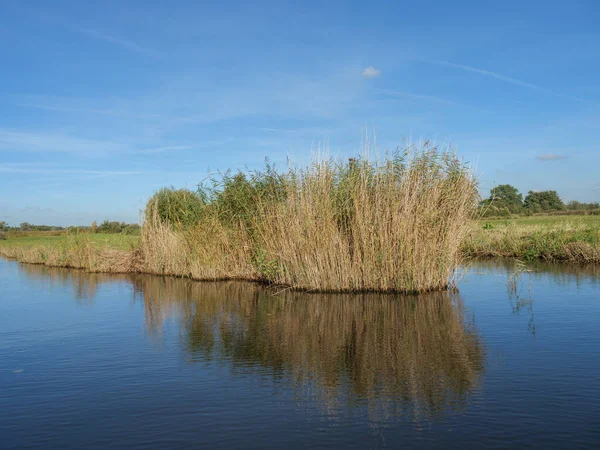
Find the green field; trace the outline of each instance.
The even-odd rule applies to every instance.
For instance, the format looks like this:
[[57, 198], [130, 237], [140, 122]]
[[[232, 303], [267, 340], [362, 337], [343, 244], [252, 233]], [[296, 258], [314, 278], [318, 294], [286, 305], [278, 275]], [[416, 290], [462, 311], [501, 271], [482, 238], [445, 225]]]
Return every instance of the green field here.
[[593, 226], [600, 226], [600, 215], [554, 215], [552, 216], [526, 216], [515, 218], [489, 219], [481, 219], [480, 222], [483, 226], [488, 223], [494, 226], [509, 225], [531, 225], [558, 226], [566, 224]]
[[475, 223], [471, 232], [462, 244], [463, 255], [471, 257], [508, 257], [529, 260], [537, 259], [549, 261], [565, 261], [581, 263], [600, 263], [600, 216], [590, 215], [558, 215], [554, 216], [535, 216], [490, 220], [482, 220]]
[[513, 218], [499, 219], [481, 219], [480, 222], [483, 226], [488, 223], [494, 226], [511, 225], [525, 225], [523, 226], [532, 225], [559, 226], [568, 224], [569, 225], [596, 226], [600, 227], [600, 216], [584, 215], [569, 215], [561, 216], [558, 215], [554, 216], [526, 216]]
[[[57, 248], [67, 245], [69, 241], [74, 239], [76, 235], [65, 235], [55, 236], [49, 235], [47, 236], [21, 237], [11, 238], [4, 240], [0, 240], [0, 247], [19, 247], [23, 248], [46, 247], [52, 247]], [[121, 234], [100, 234], [88, 233], [83, 235], [94, 247], [101, 248], [107, 248], [119, 250], [130, 250], [138, 246], [140, 241], [140, 237], [131, 235]]]

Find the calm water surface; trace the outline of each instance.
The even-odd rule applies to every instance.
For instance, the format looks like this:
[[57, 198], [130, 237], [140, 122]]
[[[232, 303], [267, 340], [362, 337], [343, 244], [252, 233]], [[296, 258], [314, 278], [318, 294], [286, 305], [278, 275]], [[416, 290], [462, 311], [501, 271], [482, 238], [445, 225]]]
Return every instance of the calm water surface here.
[[466, 448], [600, 448], [600, 268], [536, 267], [534, 272], [509, 281], [510, 263], [481, 263], [471, 267], [460, 283], [460, 292], [408, 297], [384, 295], [322, 295], [274, 291], [249, 283], [199, 283], [153, 276], [113, 276], [19, 264], [0, 259], [0, 448], [282, 448]]

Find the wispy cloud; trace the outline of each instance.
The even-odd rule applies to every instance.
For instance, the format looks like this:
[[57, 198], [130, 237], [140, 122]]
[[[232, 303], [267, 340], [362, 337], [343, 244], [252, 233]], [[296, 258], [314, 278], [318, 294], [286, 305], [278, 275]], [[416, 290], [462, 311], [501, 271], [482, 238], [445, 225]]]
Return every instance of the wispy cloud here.
[[138, 171], [107, 171], [97, 170], [75, 169], [35, 168], [17, 167], [6, 165], [0, 166], [0, 172], [5, 173], [39, 174], [62, 174], [85, 175], [89, 175], [97, 177], [112, 176], [117, 176], [138, 175], [142, 173]]
[[131, 148], [129, 145], [111, 141], [87, 139], [58, 134], [51, 134], [31, 132], [24, 132], [0, 129], [0, 152], [4, 151], [15, 152], [55, 152], [70, 153], [82, 155], [98, 155], [117, 152], [130, 152]]
[[185, 150], [190, 149], [193, 147], [189, 145], [173, 145], [171, 146], [167, 146], [154, 148], [144, 149], [135, 152], [135, 153], [144, 154], [155, 154], [168, 152], [180, 150]]
[[146, 56], [154, 57], [158, 57], [162, 55], [159, 51], [143, 46], [135, 42], [98, 31], [93, 29], [77, 27], [73, 27], [74, 32], [75, 31], [93, 38], [114, 44], [129, 51]]
[[462, 105], [456, 102], [435, 96], [430, 95], [418, 94], [407, 92], [402, 91], [386, 90], [379, 90], [378, 92], [387, 96], [396, 97], [408, 98], [418, 100], [422, 100], [450, 105]]
[[552, 161], [566, 159], [567, 157], [566, 155], [550, 154], [543, 154], [545, 155], [540, 155], [535, 158], [538, 160], [544, 162], [548, 161]]
[[365, 78], [372, 78], [377, 77], [381, 75], [381, 70], [377, 69], [373, 66], [369, 66], [362, 71], [362, 76]]
[[424, 62], [437, 65], [459, 69], [475, 73], [503, 81], [512, 84], [524, 87], [551, 95], [576, 101], [588, 103], [599, 103], [595, 101], [574, 96], [558, 93], [538, 85], [514, 78], [495, 72], [478, 68], [471, 66], [444, 61], [432, 60], [424, 60]]

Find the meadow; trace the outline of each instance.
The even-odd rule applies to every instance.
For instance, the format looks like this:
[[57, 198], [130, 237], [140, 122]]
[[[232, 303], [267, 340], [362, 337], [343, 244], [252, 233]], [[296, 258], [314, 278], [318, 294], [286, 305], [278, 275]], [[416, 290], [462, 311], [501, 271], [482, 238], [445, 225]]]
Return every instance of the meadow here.
[[[59, 235], [52, 234], [55, 232], [36, 232], [36, 236], [10, 236], [5, 240], [0, 240], [0, 248], [14, 248], [29, 249], [37, 247], [44, 247], [57, 249], [68, 246], [70, 242], [75, 239], [76, 234], [71, 234], [63, 233]], [[135, 236], [123, 234], [99, 234], [88, 233], [79, 235], [84, 239], [92, 246], [99, 249], [109, 249], [126, 251], [139, 247], [140, 243], [140, 236]]]
[[561, 261], [579, 263], [600, 263], [600, 216], [594, 215], [569, 216], [551, 215], [547, 216], [531, 216], [507, 219], [490, 220], [486, 219], [473, 223], [471, 231], [461, 245], [463, 255], [470, 257], [506, 257], [530, 260]]

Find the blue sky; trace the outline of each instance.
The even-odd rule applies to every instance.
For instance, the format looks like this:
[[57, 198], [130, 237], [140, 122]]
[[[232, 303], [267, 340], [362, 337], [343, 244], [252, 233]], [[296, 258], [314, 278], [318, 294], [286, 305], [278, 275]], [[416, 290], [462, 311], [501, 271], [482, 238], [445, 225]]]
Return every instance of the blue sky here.
[[594, 1], [496, 2], [338, 2], [56, 1], [0, 1], [0, 221], [60, 224], [84, 224], [107, 219], [135, 222], [148, 197], [161, 186], [193, 187], [211, 172], [230, 168], [259, 167], [266, 157], [283, 167], [287, 158], [304, 161], [312, 149], [327, 146], [331, 154], [346, 157], [358, 154], [365, 129], [374, 130], [380, 152], [401, 145], [403, 138], [426, 139], [452, 143], [461, 158], [473, 163], [484, 194], [495, 184], [512, 183], [525, 193], [529, 190], [556, 189], [564, 200], [600, 201], [600, 27], [600, 4]]

